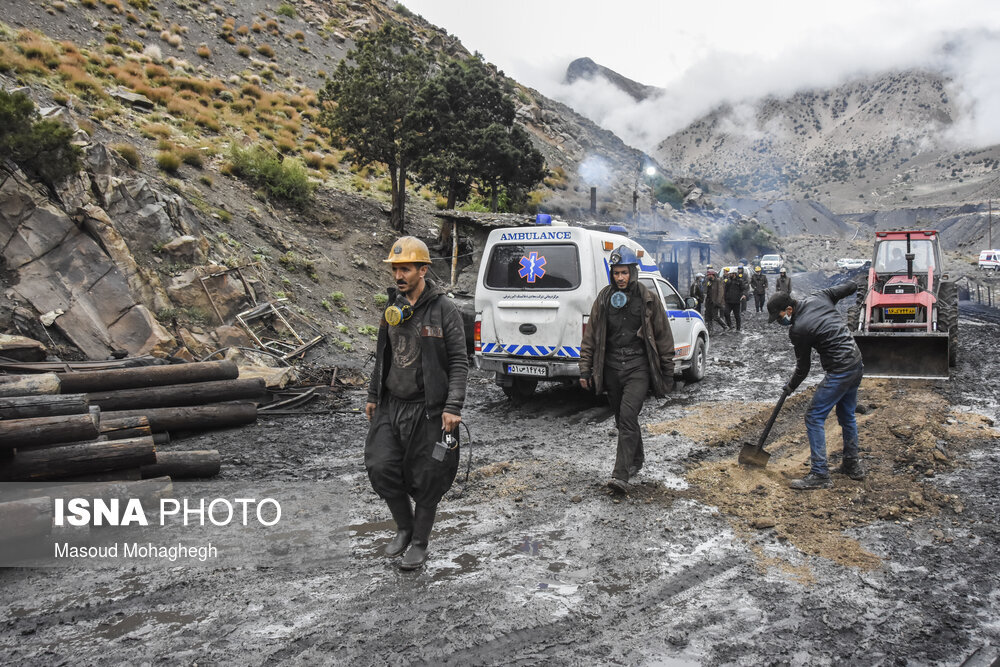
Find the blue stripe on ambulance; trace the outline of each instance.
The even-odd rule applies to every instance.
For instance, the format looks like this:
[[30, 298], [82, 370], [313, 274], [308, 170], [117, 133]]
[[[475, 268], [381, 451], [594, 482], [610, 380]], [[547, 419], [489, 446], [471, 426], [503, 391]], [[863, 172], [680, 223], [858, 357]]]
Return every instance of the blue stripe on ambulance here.
[[576, 359], [580, 358], [580, 347], [563, 346], [558, 349], [552, 346], [530, 345], [518, 345], [514, 344], [507, 346], [496, 343], [483, 343], [482, 350], [482, 354], [506, 354], [514, 356], [531, 357], [547, 357], [552, 356], [554, 352], [556, 357], [571, 358]]

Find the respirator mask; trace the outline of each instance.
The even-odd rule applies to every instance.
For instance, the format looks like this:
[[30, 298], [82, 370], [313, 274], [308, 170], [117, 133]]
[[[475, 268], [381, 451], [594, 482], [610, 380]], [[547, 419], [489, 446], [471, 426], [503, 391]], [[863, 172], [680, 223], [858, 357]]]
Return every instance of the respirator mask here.
[[384, 313], [384, 317], [387, 323], [391, 326], [397, 326], [410, 319], [413, 315], [413, 307], [404, 295], [399, 295], [394, 304], [387, 307]]

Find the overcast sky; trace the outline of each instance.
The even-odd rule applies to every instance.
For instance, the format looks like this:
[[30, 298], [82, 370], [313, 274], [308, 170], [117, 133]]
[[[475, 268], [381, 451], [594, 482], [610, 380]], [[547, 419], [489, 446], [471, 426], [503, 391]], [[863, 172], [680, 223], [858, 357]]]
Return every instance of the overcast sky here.
[[[804, 88], [832, 86], [854, 76], [904, 67], [934, 67], [948, 72], [962, 89], [969, 112], [963, 131], [970, 142], [1000, 143], [1000, 37], [1000, 0], [839, 0], [835, 2], [719, 0], [684, 1], [648, 0], [403, 0], [406, 7], [459, 38], [469, 51], [478, 51], [513, 78], [572, 106], [644, 150], [724, 101], [737, 101], [770, 93], [786, 95]], [[640, 105], [600, 84], [566, 86], [561, 83], [568, 62], [583, 55], [638, 82], [663, 88], [668, 92], [660, 101]]]

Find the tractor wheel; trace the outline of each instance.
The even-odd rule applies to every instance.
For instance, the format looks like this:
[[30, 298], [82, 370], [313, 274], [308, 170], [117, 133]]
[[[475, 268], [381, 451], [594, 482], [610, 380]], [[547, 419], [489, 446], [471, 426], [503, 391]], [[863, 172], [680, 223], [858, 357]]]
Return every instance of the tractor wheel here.
[[510, 386], [501, 386], [502, 390], [507, 397], [513, 402], [518, 404], [526, 402], [533, 395], [538, 384], [538, 380], [517, 377], [513, 377]]
[[847, 321], [850, 332], [859, 331], [860, 318], [861, 314], [864, 310], [864, 302], [868, 292], [868, 280], [866, 276], [862, 282], [858, 281], [858, 290], [856, 293], [856, 300], [855, 304], [849, 307], [847, 313]]
[[954, 282], [946, 282], [942, 281], [939, 286], [938, 297], [938, 331], [949, 333], [949, 365], [953, 367], [957, 364], [958, 307], [958, 285]]

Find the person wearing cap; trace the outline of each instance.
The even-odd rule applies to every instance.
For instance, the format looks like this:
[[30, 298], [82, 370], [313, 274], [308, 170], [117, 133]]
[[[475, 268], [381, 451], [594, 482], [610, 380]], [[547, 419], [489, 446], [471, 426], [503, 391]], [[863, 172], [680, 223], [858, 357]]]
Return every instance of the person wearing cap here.
[[727, 326], [732, 329], [731, 313], [735, 320], [735, 327], [737, 331], [741, 331], [742, 323], [741, 305], [745, 303], [748, 290], [748, 285], [743, 272], [743, 267], [739, 266], [735, 273], [730, 271], [724, 279], [724, 294], [725, 306], [724, 315]]
[[426, 276], [431, 262], [427, 246], [417, 238], [408, 235], [395, 241], [385, 262], [390, 265], [395, 286], [387, 289], [388, 304], [379, 325], [374, 367], [365, 408], [370, 425], [365, 447], [365, 466], [374, 491], [386, 502], [398, 530], [384, 551], [390, 558], [403, 554], [399, 567], [404, 570], [417, 570], [426, 562], [428, 543], [438, 503], [454, 482], [459, 463], [458, 432], [466, 390], [468, 364], [463, 323], [459, 310], [445, 292]]
[[673, 369], [674, 343], [672, 333], [662, 301], [638, 281], [638, 258], [631, 248], [622, 244], [612, 252], [610, 259], [610, 284], [602, 289], [592, 307], [589, 320], [583, 336], [579, 365], [581, 386], [597, 393], [607, 390], [609, 401], [614, 410], [618, 429], [617, 455], [608, 487], [626, 493], [630, 479], [635, 477], [644, 463], [644, 450], [638, 417], [650, 387], [659, 398], [671, 392], [674, 386]]
[[714, 269], [708, 268], [705, 286], [705, 320], [709, 334], [712, 334], [713, 323], [718, 323], [724, 331], [729, 328], [720, 316], [720, 312], [724, 307], [725, 302], [724, 297], [724, 285], [722, 280], [718, 278], [717, 273]]
[[750, 282], [755, 302], [756, 313], [762, 312], [765, 306], [765, 299], [767, 290], [769, 286], [767, 277], [763, 273], [760, 266], [755, 266], [753, 275]]
[[698, 272], [689, 289], [689, 296], [696, 299], [696, 309], [700, 314], [702, 311], [702, 305], [704, 301], [704, 274]]
[[775, 292], [782, 292], [791, 296], [792, 286], [791, 279], [787, 274], [787, 270], [783, 267], [779, 271], [779, 276], [776, 280], [775, 285]]
[[855, 293], [859, 287], [849, 281], [840, 285], [814, 292], [804, 299], [794, 299], [785, 292], [776, 292], [767, 303], [769, 322], [776, 322], [789, 328], [789, 335], [796, 357], [795, 371], [783, 390], [786, 396], [791, 394], [806, 377], [810, 369], [812, 351], [816, 349], [826, 375], [817, 387], [805, 416], [805, 421], [811, 455], [810, 473], [790, 483], [791, 488], [801, 490], [828, 488], [831, 484], [826, 455], [825, 422], [830, 411], [835, 408], [843, 439], [843, 461], [836, 471], [858, 481], [865, 477], [865, 470], [859, 458], [858, 432], [855, 415], [858, 390], [863, 374], [862, 355], [842, 315], [835, 307], [838, 301]]

